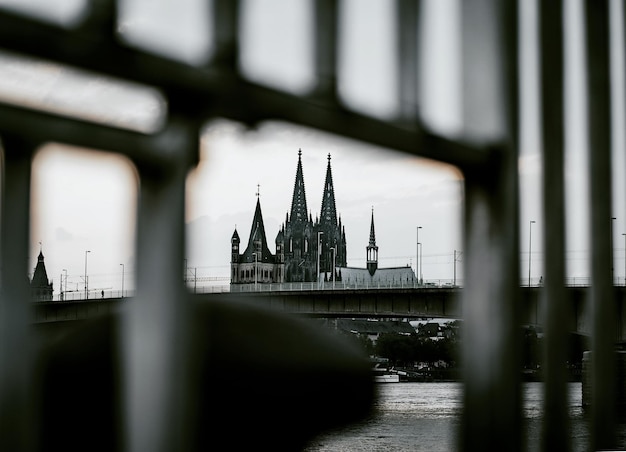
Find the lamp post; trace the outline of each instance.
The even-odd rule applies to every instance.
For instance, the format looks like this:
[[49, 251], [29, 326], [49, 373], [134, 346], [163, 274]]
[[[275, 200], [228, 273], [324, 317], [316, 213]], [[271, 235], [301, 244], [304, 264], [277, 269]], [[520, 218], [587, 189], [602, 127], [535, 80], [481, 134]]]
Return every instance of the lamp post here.
[[122, 287], [121, 296], [123, 299], [124, 295], [124, 273], [125, 267], [123, 263], [121, 263], [120, 266], [122, 266]]
[[532, 219], [529, 224], [529, 261], [528, 268], [529, 266], [528, 279], [528, 285], [530, 288], [531, 282], [531, 268], [532, 248], [532, 224], [536, 223]]
[[332, 285], [333, 291], [335, 287], [335, 268], [336, 254], [337, 246], [331, 248], [331, 249], [333, 252], [333, 264], [331, 276], [333, 284]]
[[614, 269], [613, 248], [613, 221], [616, 220], [616, 217], [611, 217], [610, 228], [610, 238], [611, 258], [611, 281], [613, 286], [615, 284], [614, 279]]
[[[64, 283], [61, 287], [63, 288], [64, 298], [63, 296], [64, 300], [67, 295], [67, 270], [65, 269], [61, 270], [65, 273]], [[63, 284], [63, 281], [62, 282]]]
[[624, 285], [626, 285], [626, 233], [622, 233], [622, 237], [623, 235], [625, 239], [625, 257], [624, 262], [625, 276], [624, 274], [625, 281]]
[[87, 266], [87, 257], [89, 252], [90, 254], [90, 250], [86, 250], [85, 253], [85, 295], [85, 299], [88, 299], [88, 285]]
[[320, 273], [320, 258], [322, 250], [321, 241], [321, 234], [322, 236], [324, 232], [318, 231], [317, 235], [318, 239], [317, 262], [317, 287], [319, 291]]
[[453, 282], [453, 286], [456, 286], [456, 264], [458, 260], [462, 253], [460, 250], [457, 255], [457, 250], [454, 250], [454, 265]]
[[257, 283], [256, 266], [256, 259], [257, 255], [256, 253], [252, 253], [252, 254], [254, 261], [254, 270], [253, 268], [254, 276], [254, 289], [256, 292], [257, 287]]
[[[419, 277], [420, 272], [419, 271], [419, 262], [420, 264], [419, 253], [420, 246], [419, 237], [419, 230], [423, 228], [420, 226], [417, 227], [417, 236], [416, 255], [416, 277]], [[419, 278], [418, 280], [418, 286], [420, 283]]]

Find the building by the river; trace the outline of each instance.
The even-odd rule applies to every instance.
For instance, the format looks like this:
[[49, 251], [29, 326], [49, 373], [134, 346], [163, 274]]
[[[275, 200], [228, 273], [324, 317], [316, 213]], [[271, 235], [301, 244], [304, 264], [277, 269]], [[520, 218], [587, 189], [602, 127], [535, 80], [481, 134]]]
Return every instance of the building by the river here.
[[375, 239], [373, 210], [370, 232], [370, 240], [366, 249], [367, 257], [367, 268], [363, 269], [351, 267], [347, 267], [346, 234], [341, 219], [337, 214], [331, 166], [331, 157], [329, 153], [320, 215], [314, 221], [307, 204], [301, 156], [303, 151], [299, 150], [297, 167], [291, 207], [275, 239], [275, 253], [271, 252], [267, 243], [261, 208], [260, 199], [257, 192], [257, 201], [247, 246], [241, 253], [241, 241], [236, 227], [231, 239], [231, 284], [332, 281], [367, 285], [412, 284], [416, 281], [414, 273], [410, 267], [378, 268], [378, 250]]
[[38, 257], [38, 261], [35, 268], [32, 279], [30, 282], [30, 290], [31, 298], [38, 301], [52, 301], [53, 295], [53, 286], [52, 282], [48, 280], [47, 273], [44, 261], [44, 256], [41, 249]]

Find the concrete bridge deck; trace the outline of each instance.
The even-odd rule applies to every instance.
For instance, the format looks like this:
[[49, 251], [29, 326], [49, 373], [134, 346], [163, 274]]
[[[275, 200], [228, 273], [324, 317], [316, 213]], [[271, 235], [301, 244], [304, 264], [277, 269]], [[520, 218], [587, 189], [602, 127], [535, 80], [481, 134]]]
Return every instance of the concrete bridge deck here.
[[[386, 289], [279, 291], [264, 291], [254, 292], [190, 294], [192, 300], [202, 303], [208, 303], [214, 300], [220, 300], [258, 304], [274, 310], [291, 314], [313, 317], [348, 318], [383, 318], [396, 317], [413, 319], [426, 318], [463, 318], [461, 295], [463, 288], [413, 288], [399, 289]], [[132, 297], [89, 300], [54, 302], [33, 302], [35, 323], [65, 322], [84, 319], [118, 310], [126, 303], [132, 303]], [[572, 305], [572, 318], [563, 320], [570, 324], [570, 331], [587, 335], [591, 332], [591, 325], [587, 313], [587, 299], [588, 287], [569, 287], [567, 291]], [[521, 287], [522, 325], [541, 325], [541, 287]], [[626, 301], [626, 286], [615, 287], [615, 301], [618, 315], [616, 319], [620, 342], [626, 339], [626, 322], [624, 305]]]

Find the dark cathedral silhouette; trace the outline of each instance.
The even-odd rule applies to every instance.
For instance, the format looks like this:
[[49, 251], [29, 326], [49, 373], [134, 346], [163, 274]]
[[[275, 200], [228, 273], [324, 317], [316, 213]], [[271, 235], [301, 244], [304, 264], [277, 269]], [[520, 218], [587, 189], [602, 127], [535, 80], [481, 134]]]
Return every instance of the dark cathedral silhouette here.
[[369, 243], [366, 248], [367, 262], [366, 268], [347, 267], [346, 240], [345, 228], [337, 214], [331, 167], [331, 158], [329, 153], [320, 217], [314, 221], [308, 209], [307, 204], [301, 157], [303, 151], [299, 150], [296, 174], [291, 207], [275, 239], [275, 254], [271, 253], [267, 244], [259, 197], [257, 192], [257, 202], [247, 247], [240, 255], [240, 239], [236, 227], [231, 239], [231, 284], [308, 282], [325, 281], [339, 281], [349, 284], [363, 285], [414, 284], [416, 280], [415, 274], [410, 266], [389, 268], [378, 268], [378, 247], [376, 243], [374, 225], [374, 214], [372, 209]]
[[231, 257], [231, 284], [302, 282], [313, 282], [318, 280], [318, 262], [320, 274], [324, 274], [326, 280], [340, 280], [340, 272], [333, 272], [333, 268], [346, 267], [346, 240], [345, 229], [337, 215], [332, 175], [330, 153], [328, 157], [328, 163], [320, 216], [314, 222], [307, 206], [306, 196], [301, 157], [302, 153], [299, 149], [297, 167], [291, 209], [286, 215], [285, 221], [275, 239], [275, 254], [271, 253], [267, 244], [260, 204], [260, 200], [257, 195], [257, 202], [247, 247], [240, 255], [240, 239], [236, 228], [231, 239], [232, 250]]

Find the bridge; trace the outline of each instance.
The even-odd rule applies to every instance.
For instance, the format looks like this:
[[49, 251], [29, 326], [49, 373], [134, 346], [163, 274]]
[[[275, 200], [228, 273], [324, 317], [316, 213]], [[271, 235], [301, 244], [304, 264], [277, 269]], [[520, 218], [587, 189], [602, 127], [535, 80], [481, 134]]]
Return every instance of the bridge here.
[[[308, 317], [341, 318], [402, 318], [413, 319], [436, 318], [464, 318], [461, 299], [462, 288], [448, 287], [434, 288], [422, 287], [418, 288], [384, 288], [325, 290], [308, 289], [302, 290], [264, 290], [253, 292], [233, 292], [189, 294], [195, 302], [206, 303], [217, 300], [236, 303], [253, 303], [276, 311]], [[127, 303], [132, 303], [133, 297], [111, 298], [54, 302], [33, 302], [35, 323], [42, 326], [79, 320], [117, 311]], [[591, 326], [587, 300], [590, 287], [567, 287], [567, 292], [572, 308], [572, 316], [569, 320], [569, 331], [585, 335], [590, 335]], [[522, 324], [541, 326], [541, 301], [542, 287], [521, 287]], [[626, 287], [620, 286], [614, 288], [617, 317], [618, 338], [620, 342], [626, 340], [626, 320], [625, 315]]]

